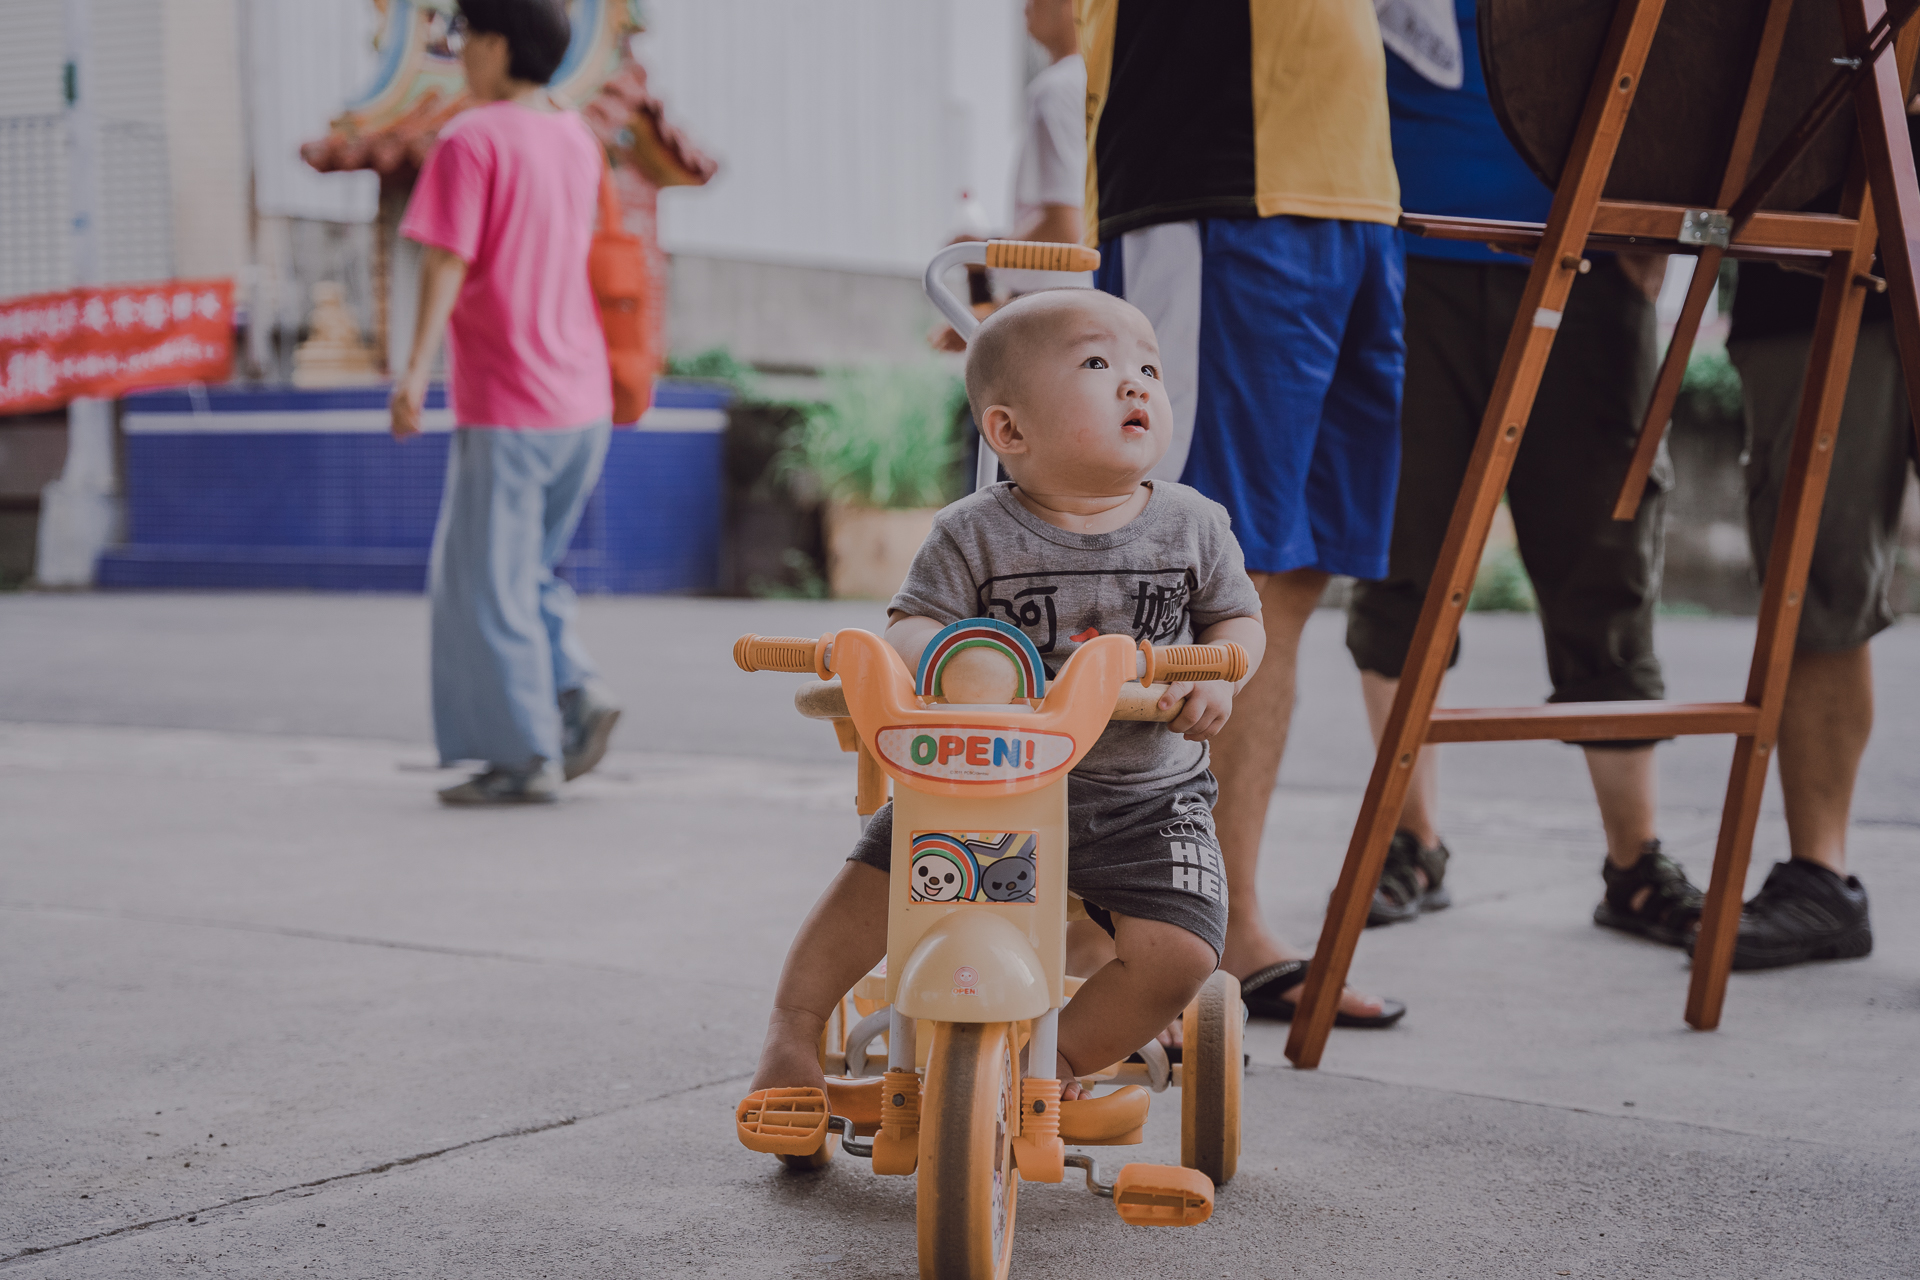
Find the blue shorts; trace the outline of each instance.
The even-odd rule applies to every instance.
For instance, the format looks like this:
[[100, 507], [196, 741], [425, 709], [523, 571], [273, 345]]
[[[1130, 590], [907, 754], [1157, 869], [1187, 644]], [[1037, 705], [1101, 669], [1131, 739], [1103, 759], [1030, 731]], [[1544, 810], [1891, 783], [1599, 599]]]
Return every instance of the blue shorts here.
[[1267, 218], [1213, 218], [1145, 227], [1104, 243], [1095, 287], [1127, 299], [1148, 317], [1158, 336], [1175, 428], [1174, 444], [1155, 476], [1187, 483], [1227, 507], [1250, 571], [1277, 572], [1308, 568], [1374, 580], [1386, 576], [1399, 463], [1399, 410], [1405, 358], [1403, 323], [1404, 258], [1398, 230], [1384, 224], [1275, 215]]

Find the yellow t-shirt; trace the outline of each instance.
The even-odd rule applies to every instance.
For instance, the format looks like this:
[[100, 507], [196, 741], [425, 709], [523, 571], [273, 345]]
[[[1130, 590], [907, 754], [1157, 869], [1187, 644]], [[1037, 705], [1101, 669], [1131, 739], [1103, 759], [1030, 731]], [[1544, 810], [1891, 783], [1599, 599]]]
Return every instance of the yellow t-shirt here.
[[1086, 218], [1092, 244], [1143, 226], [1202, 217], [1262, 217], [1282, 214], [1397, 224], [1400, 191], [1392, 159], [1383, 46], [1370, 0], [1074, 0], [1080, 45], [1088, 71], [1087, 122], [1089, 143]]

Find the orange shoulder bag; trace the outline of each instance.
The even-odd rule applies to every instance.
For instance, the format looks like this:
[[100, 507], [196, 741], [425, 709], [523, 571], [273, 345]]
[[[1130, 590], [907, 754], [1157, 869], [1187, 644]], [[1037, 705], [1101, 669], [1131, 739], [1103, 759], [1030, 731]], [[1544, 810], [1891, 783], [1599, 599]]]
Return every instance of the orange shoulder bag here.
[[654, 378], [661, 354], [654, 348], [654, 301], [645, 246], [641, 238], [624, 230], [611, 169], [604, 155], [599, 195], [599, 226], [590, 244], [588, 267], [590, 284], [598, 305], [609, 356], [614, 424], [630, 425], [638, 421], [650, 405]]

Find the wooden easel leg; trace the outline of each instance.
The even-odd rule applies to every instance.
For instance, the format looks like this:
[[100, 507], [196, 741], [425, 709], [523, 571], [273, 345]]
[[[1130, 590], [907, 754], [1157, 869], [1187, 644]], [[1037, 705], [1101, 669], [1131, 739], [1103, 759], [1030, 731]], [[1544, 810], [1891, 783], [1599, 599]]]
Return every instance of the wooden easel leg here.
[[[1920, 186], [1916, 186], [1916, 169], [1906, 126], [1905, 102], [1912, 91], [1916, 52], [1920, 50], [1920, 21], [1910, 20], [1895, 44], [1897, 73], [1883, 66], [1877, 67], [1871, 90], [1860, 94], [1855, 103], [1861, 145], [1876, 214], [1883, 229], [1879, 250], [1893, 314], [1896, 341], [1908, 387], [1920, 387], [1920, 290], [1916, 290], [1916, 263], [1920, 261]], [[1884, 0], [1844, 0], [1841, 6], [1843, 29], [1850, 44], [1860, 41], [1885, 10]], [[1915, 418], [1916, 433], [1920, 433], [1920, 418]]]
[[[1746, 700], [1761, 709], [1755, 735], [1737, 739], [1714, 863], [1696, 943], [1686, 1014], [1687, 1024], [1700, 1031], [1719, 1025], [1758, 810], [1776, 737], [1794, 650], [1803, 595], [1855, 344], [1865, 288], [1854, 278], [1871, 258], [1874, 220], [1871, 208], [1860, 209], [1861, 235], [1852, 253], [1836, 254], [1829, 266], [1807, 368], [1791, 457], [1770, 552]], [[1859, 207], [1862, 182], [1856, 177], [1846, 203]]]
[[1428, 592], [1357, 822], [1292, 1026], [1286, 1053], [1302, 1069], [1317, 1067], [1411, 777], [1413, 763], [1425, 741], [1440, 680], [1463, 614], [1492, 517], [1505, 486], [1664, 5], [1664, 0], [1623, 0], [1616, 12], [1488, 406]]
[[[1660, 369], [1635, 448], [1612, 515], [1616, 521], [1633, 521], [1643, 500], [1646, 484], [1674, 409], [1705, 307], [1713, 292], [1724, 255], [1723, 248], [1708, 246], [1700, 252], [1689, 288]], [[1771, 0], [1716, 204], [1723, 209], [1737, 197], [1745, 181], [1777, 69], [1794, 0]]]
[[[1861, 218], [1853, 251], [1835, 255], [1829, 266], [1813, 338], [1788, 473], [1770, 554], [1746, 701], [1761, 708], [1756, 735], [1737, 739], [1715, 859], [1698, 934], [1685, 1017], [1696, 1030], [1713, 1030], [1720, 1022], [1757, 816], [1777, 732], [1794, 650], [1800, 612], [1864, 300], [1863, 276], [1872, 259], [1877, 211], [1894, 218], [1881, 249], [1887, 266], [1905, 367], [1920, 371], [1920, 313], [1914, 288], [1912, 238], [1920, 234], [1920, 194], [1905, 126], [1903, 85], [1910, 80], [1920, 24], [1903, 33], [1894, 59], [1882, 58], [1873, 78], [1864, 82], [1855, 104], [1861, 148], [1842, 206], [1843, 214]], [[1849, 41], [1859, 43], [1884, 11], [1884, 0], [1841, 0], [1842, 19]], [[1868, 175], [1889, 185], [1886, 195], [1867, 183]]]

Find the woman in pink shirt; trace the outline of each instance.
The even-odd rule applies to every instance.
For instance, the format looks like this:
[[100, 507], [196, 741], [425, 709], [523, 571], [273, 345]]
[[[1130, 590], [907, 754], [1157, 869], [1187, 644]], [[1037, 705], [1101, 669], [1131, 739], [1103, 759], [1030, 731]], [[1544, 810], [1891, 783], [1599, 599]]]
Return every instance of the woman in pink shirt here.
[[586, 266], [604, 158], [598, 142], [577, 115], [557, 109], [543, 88], [566, 54], [571, 33], [562, 0], [462, 0], [449, 40], [463, 61], [469, 93], [481, 103], [445, 127], [423, 167], [400, 231], [423, 246], [418, 317], [408, 366], [391, 393], [392, 432], [402, 440], [417, 434], [432, 363], [444, 336], [455, 427], [431, 566], [433, 719], [441, 762], [484, 761], [486, 770], [438, 794], [449, 805], [553, 802], [561, 783], [597, 765], [618, 715], [575, 631], [573, 591], [552, 572], [567, 548], [607, 452], [612, 404], [608, 357]]

